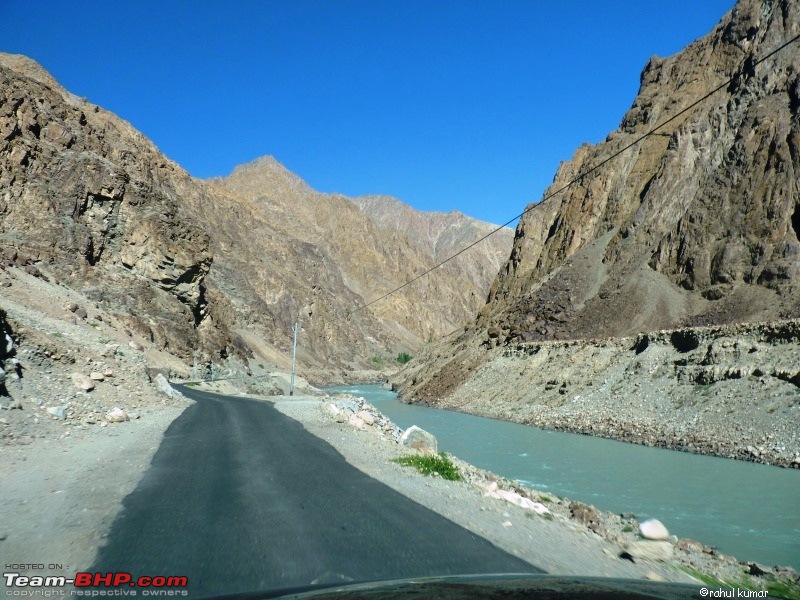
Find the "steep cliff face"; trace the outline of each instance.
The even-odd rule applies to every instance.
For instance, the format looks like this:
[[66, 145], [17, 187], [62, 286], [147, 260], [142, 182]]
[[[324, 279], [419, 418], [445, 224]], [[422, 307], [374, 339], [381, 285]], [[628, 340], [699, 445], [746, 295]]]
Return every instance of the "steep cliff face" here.
[[800, 316], [800, 45], [796, 43], [755, 66], [755, 62], [800, 33], [800, 4], [790, 0], [741, 0], [711, 33], [672, 57], [651, 59], [642, 71], [640, 91], [618, 130], [597, 146], [583, 145], [559, 169], [545, 198], [733, 77], [731, 84], [573, 185], [531, 208], [518, 225], [511, 255], [495, 282], [475, 324], [448, 344], [431, 350], [430, 364], [408, 377], [406, 394], [430, 400], [453, 393], [489, 355], [479, 350], [511, 343], [545, 340], [616, 337], [669, 328], [784, 319]]
[[[25, 57], [0, 54], [0, 240], [5, 260], [42, 260], [62, 283], [83, 289], [97, 301], [113, 304], [125, 313], [126, 320], [162, 347], [184, 355], [197, 344], [196, 327], [208, 316], [202, 283], [212, 261], [207, 234], [187, 220], [180, 203], [182, 183], [191, 178], [127, 123], [61, 88], [40, 66]], [[204, 190], [194, 187], [193, 194], [202, 195]]]
[[561, 165], [547, 196], [738, 73], [727, 87], [565, 191], [534, 207], [520, 222], [511, 256], [492, 289], [490, 300], [482, 312], [481, 325], [501, 327], [506, 338], [531, 339], [610, 336], [684, 325], [718, 324], [796, 316], [800, 309], [800, 52], [795, 44], [753, 68], [754, 62], [800, 32], [800, 7], [796, 2], [743, 0], [711, 33], [671, 58], [652, 58], [642, 73], [640, 91], [618, 130], [599, 145], [579, 147], [571, 161]]

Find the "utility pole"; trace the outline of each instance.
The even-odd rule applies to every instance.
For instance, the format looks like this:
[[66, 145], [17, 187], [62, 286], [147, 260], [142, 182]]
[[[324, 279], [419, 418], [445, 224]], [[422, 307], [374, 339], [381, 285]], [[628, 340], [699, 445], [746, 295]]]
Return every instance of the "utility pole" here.
[[296, 354], [297, 338], [299, 323], [296, 321], [294, 324], [293, 331], [294, 335], [293, 346], [292, 365], [290, 385], [290, 390], [289, 395], [293, 397], [294, 386], [295, 372]]

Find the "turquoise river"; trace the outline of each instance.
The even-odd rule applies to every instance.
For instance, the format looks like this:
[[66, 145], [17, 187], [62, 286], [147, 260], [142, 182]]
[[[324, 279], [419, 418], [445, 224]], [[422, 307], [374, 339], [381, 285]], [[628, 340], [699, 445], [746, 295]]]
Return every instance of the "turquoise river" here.
[[523, 425], [399, 402], [395, 394], [376, 385], [328, 388], [330, 392], [345, 392], [364, 397], [402, 428], [416, 425], [436, 435], [440, 448], [480, 468], [558, 496], [581, 501], [615, 513], [634, 513], [638, 519], [659, 518], [677, 537], [691, 537], [742, 560], [800, 568], [800, 470], [790, 469], [648, 447], [568, 433], [546, 431]]

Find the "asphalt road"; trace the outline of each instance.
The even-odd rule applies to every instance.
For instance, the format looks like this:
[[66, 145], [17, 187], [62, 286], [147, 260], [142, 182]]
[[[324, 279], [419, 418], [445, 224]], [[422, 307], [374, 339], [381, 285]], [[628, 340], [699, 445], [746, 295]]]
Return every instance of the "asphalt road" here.
[[280, 413], [270, 403], [180, 389], [197, 402], [170, 425], [149, 469], [136, 489], [128, 497], [90, 571], [127, 571], [136, 576], [188, 576], [190, 597], [196, 597], [324, 583], [475, 573], [532, 573], [541, 571], [369, 477], [347, 463], [329, 444], [307, 432], [300, 424]]

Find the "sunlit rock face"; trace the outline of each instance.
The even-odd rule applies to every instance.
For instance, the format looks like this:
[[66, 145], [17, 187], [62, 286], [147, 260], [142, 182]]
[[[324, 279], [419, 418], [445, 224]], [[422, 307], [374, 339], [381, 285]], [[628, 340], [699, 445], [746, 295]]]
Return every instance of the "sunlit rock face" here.
[[[758, 64], [754, 64], [800, 33], [800, 4], [789, 0], [773, 1], [742, 0], [711, 32], [671, 58], [651, 58], [642, 72], [640, 91], [617, 129], [600, 144], [580, 146], [570, 160], [561, 164], [542, 202], [530, 208], [518, 225], [511, 254], [491, 288], [487, 303], [467, 330], [422, 356], [402, 386], [407, 395], [431, 400], [453, 393], [487, 358], [483, 350], [520, 342], [618, 337], [671, 328], [773, 321], [800, 317], [800, 46], [797, 42]], [[636, 144], [639, 138], [722, 85], [722, 89]], [[561, 191], [569, 182], [590, 170], [590, 174]], [[591, 170], [628, 146], [620, 155]]]

